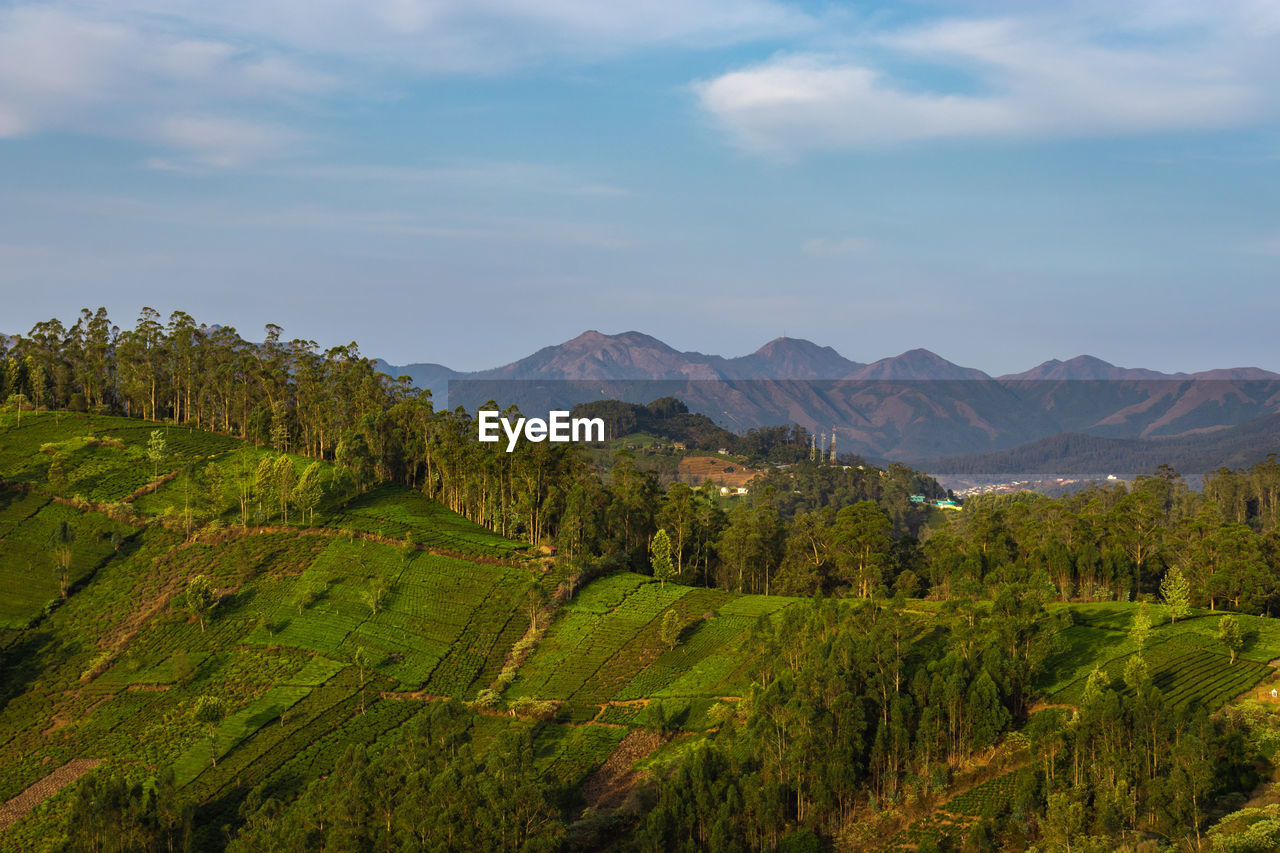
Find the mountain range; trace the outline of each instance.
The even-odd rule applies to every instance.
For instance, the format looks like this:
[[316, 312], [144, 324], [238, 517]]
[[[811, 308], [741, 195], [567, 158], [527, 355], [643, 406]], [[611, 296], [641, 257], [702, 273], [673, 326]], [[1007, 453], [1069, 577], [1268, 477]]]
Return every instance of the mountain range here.
[[[546, 347], [523, 359], [488, 370], [461, 373], [439, 364], [377, 365], [392, 376], [408, 375], [417, 386], [431, 389], [436, 401], [473, 410], [489, 400], [520, 405], [521, 411], [534, 412], [608, 397], [642, 403], [669, 394], [734, 431], [793, 422], [836, 437], [839, 449], [874, 459], [937, 463], [941, 458], [964, 469], [963, 456], [989, 454], [1041, 441], [1041, 465], [1052, 467], [1053, 454], [1072, 443], [1042, 441], [1069, 433], [1108, 439], [1157, 440], [1196, 436], [1197, 461], [1213, 462], [1213, 439], [1202, 437], [1280, 412], [1280, 374], [1249, 366], [1186, 374], [1116, 366], [1092, 356], [1048, 360], [1024, 372], [997, 376], [953, 363], [923, 348], [867, 364], [848, 360], [832, 348], [797, 338], [776, 338], [749, 355], [732, 358], [678, 350], [640, 331], [609, 335], [590, 330], [563, 344]], [[1238, 436], [1231, 440], [1233, 462], [1248, 456], [1253, 444], [1265, 456], [1270, 431], [1253, 427], [1243, 449]], [[1144, 464], [1160, 452], [1158, 447], [1138, 453]], [[987, 456], [980, 468], [1000, 467], [996, 457]]]

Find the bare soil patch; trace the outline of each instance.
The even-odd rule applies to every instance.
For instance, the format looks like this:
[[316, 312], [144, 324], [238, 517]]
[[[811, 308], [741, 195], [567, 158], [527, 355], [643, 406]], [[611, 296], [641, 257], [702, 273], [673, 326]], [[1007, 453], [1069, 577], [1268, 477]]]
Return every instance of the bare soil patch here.
[[677, 477], [680, 481], [697, 487], [710, 478], [716, 485], [734, 488], [747, 486], [752, 479], [762, 472], [758, 470], [746, 467], [730, 459], [714, 456], [688, 456], [681, 459], [677, 468]]
[[661, 733], [647, 729], [635, 729], [621, 741], [607, 760], [592, 775], [583, 786], [583, 794], [588, 806], [594, 809], [615, 808], [622, 804], [630, 791], [646, 774], [631, 769], [636, 762], [657, 750], [668, 739]]
[[65, 786], [74, 782], [101, 763], [101, 759], [75, 759], [68, 762], [29, 787], [17, 796], [0, 806], [0, 830], [6, 829], [46, 799], [55, 794]]

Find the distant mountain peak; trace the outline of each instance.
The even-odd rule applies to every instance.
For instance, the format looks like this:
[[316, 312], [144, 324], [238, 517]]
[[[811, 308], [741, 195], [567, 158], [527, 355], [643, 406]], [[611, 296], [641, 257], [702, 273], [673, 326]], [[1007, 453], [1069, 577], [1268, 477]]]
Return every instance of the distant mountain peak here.
[[845, 378], [863, 365], [848, 360], [831, 347], [819, 345], [805, 339], [783, 336], [771, 340], [749, 355], [728, 360], [729, 370], [735, 378], [793, 380], [838, 379]]
[[[1280, 379], [1280, 374], [1255, 367], [1237, 367], [1235, 368], [1216, 369], [1198, 372], [1190, 375], [1196, 379], [1201, 379], [1225, 381], [1272, 381]], [[1177, 374], [1181, 377], [1186, 374]]]
[[588, 330], [559, 345], [545, 347], [532, 355], [499, 368], [475, 373], [471, 377], [484, 379], [621, 380], [690, 379], [709, 380], [724, 378], [714, 364], [725, 361], [717, 356], [707, 356], [697, 353], [681, 353], [655, 337], [636, 331], [628, 331], [612, 335], [593, 330]]
[[835, 352], [831, 347], [823, 347], [806, 339], [789, 337], [784, 335], [775, 338], [767, 342], [756, 350], [754, 354], [767, 354], [780, 351], [791, 350], [825, 350]]
[[1076, 367], [1088, 367], [1111, 368], [1116, 366], [1104, 360], [1094, 356], [1086, 354], [1082, 354], [1073, 358], [1069, 359], [1061, 364]]
[[966, 368], [955, 364], [927, 349], [915, 348], [897, 356], [880, 360], [864, 367], [850, 378], [862, 380], [986, 380], [991, 378], [984, 372], [974, 368]]
[[1183, 378], [1186, 374], [1168, 374], [1140, 368], [1129, 368], [1119, 367], [1095, 356], [1083, 354], [1064, 361], [1053, 359], [1044, 362], [1029, 370], [1016, 374], [1010, 374], [999, 377], [1002, 381], [1139, 381]]
[[[559, 345], [559, 347], [582, 349], [582, 348], [605, 347], [618, 345], [650, 347], [675, 352], [674, 348], [654, 337], [638, 331], [627, 331], [615, 334], [607, 334], [591, 328], [573, 338]], [[545, 349], [553, 349], [557, 347], [549, 347]]]

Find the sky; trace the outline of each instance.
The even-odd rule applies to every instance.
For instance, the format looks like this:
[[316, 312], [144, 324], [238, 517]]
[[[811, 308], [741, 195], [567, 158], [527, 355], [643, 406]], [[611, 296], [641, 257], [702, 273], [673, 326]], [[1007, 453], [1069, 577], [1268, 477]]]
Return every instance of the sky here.
[[1280, 371], [1280, 1], [798, 3], [752, 0], [101, 0], [0, 3], [0, 332], [25, 333], [35, 322], [105, 305], [117, 325], [130, 326], [144, 305], [235, 328], [255, 340], [268, 322], [325, 347], [350, 342], [392, 363], [437, 362], [465, 371], [500, 365], [585, 331], [645, 331], [682, 350], [742, 356], [778, 335], [807, 338], [864, 363], [920, 346], [995, 375], [1086, 352], [1120, 365], [1173, 371], [1249, 365]]

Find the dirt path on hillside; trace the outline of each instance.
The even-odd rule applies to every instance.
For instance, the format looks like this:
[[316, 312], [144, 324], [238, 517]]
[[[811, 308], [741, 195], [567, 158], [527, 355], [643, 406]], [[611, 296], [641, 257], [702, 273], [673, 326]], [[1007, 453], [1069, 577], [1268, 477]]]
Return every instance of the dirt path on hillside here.
[[101, 759], [74, 759], [30, 786], [20, 794], [0, 806], [0, 830], [6, 829], [46, 799], [55, 794], [64, 787], [74, 782], [101, 763]]
[[635, 729], [621, 741], [605, 763], [592, 774], [583, 785], [582, 792], [588, 806], [594, 809], [615, 808], [622, 804], [631, 790], [647, 774], [632, 770], [632, 765], [637, 761], [651, 754], [668, 740], [663, 734], [649, 729]]

